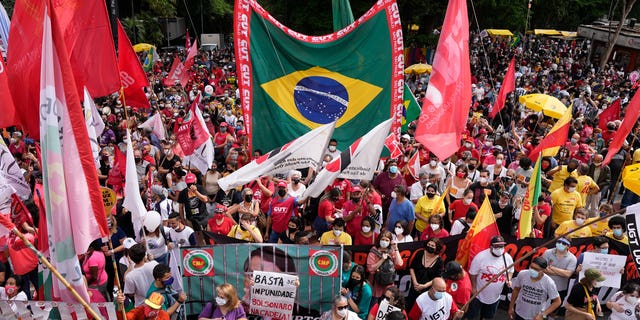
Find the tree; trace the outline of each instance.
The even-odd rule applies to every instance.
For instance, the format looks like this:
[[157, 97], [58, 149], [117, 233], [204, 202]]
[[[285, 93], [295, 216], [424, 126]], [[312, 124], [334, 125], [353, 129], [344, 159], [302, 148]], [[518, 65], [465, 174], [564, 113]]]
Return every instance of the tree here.
[[614, 34], [610, 39], [606, 50], [600, 62], [600, 69], [603, 70], [609, 59], [609, 58], [612, 53], [614, 48], [627, 16], [632, 10], [636, 0], [622, 0], [621, 16], [618, 25]]

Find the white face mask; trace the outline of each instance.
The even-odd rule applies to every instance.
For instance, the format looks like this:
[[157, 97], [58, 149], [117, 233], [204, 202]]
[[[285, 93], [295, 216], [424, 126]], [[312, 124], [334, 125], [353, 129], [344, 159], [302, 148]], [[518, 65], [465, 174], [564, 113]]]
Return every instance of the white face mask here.
[[466, 148], [471, 148], [472, 146], [472, 144], [470, 143], [466, 143], [464, 144]]
[[330, 145], [329, 147], [328, 145], [328, 150], [331, 152], [335, 152], [337, 148], [336, 146]]
[[468, 205], [471, 204], [472, 200], [473, 199], [468, 199], [466, 198], [463, 200], [464, 204]]
[[497, 159], [496, 161], [496, 165], [501, 166], [503, 164], [503, 160], [501, 159]]
[[431, 160], [430, 162], [430, 166], [433, 167], [434, 167], [438, 164], [437, 163], [435, 160]]
[[581, 225], [584, 224], [585, 220], [581, 218], [577, 218], [576, 217], [575, 222], [577, 225]]
[[383, 248], [387, 248], [389, 246], [390, 242], [386, 240], [381, 240], [380, 243], [380, 247]]
[[342, 230], [335, 230], [334, 228], [333, 233], [336, 237], [338, 237], [342, 234]]
[[575, 192], [576, 191], [576, 187], [570, 187], [569, 189], [568, 187], [568, 192], [571, 193]]
[[216, 297], [215, 300], [217, 305], [220, 306], [225, 305], [227, 303], [227, 299], [222, 298], [218, 297]]
[[480, 177], [479, 179], [480, 183], [485, 184], [486, 182], [487, 184], [488, 178], [484, 177]]
[[491, 251], [492, 251], [494, 255], [498, 256], [502, 256], [504, 253], [504, 248], [492, 248]]
[[440, 228], [440, 225], [438, 224], [432, 224], [434, 223], [430, 224], [431, 229], [434, 231]]
[[347, 309], [338, 309], [336, 312], [339, 317], [345, 317], [347, 314]]
[[367, 233], [371, 231], [371, 227], [367, 226], [362, 226], [362, 232]]
[[634, 305], [638, 302], [638, 298], [637, 297], [629, 296], [625, 296], [625, 298], [626, 302], [632, 305]]
[[390, 194], [391, 198], [396, 198], [397, 196], [395, 191], [392, 191], [391, 196]]
[[395, 227], [395, 234], [398, 235], [402, 234], [404, 230], [402, 227]]

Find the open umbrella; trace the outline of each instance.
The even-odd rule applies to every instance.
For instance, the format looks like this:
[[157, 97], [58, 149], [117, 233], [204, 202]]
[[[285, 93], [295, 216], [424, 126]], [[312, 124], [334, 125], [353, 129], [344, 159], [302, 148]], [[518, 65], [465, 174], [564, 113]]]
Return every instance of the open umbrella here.
[[548, 95], [542, 94], [530, 94], [524, 95], [519, 97], [519, 102], [523, 104], [527, 107], [535, 111], [542, 111], [544, 115], [550, 116], [550, 117], [558, 119], [566, 112], [567, 108], [561, 101], [554, 97]]
[[432, 66], [428, 64], [424, 63], [417, 63], [419, 64], [414, 64], [410, 66], [405, 69], [405, 74], [421, 74], [428, 73], [430, 74], [432, 70]]
[[149, 49], [156, 47], [152, 45], [147, 43], [139, 43], [133, 46], [134, 51], [137, 53], [137, 52], [146, 51], [151, 50]]
[[640, 162], [639, 164], [635, 164], [627, 166], [624, 170], [623, 175], [623, 183], [625, 187], [633, 192], [638, 195], [640, 195]]

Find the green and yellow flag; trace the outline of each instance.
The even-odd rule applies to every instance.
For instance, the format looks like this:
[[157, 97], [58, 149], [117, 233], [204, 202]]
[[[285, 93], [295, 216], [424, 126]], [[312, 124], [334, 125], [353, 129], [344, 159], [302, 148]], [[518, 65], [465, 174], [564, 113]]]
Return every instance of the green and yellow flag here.
[[421, 108], [416, 99], [410, 88], [406, 84], [404, 85], [403, 104], [402, 132], [406, 132], [407, 131], [410, 123], [415, 120], [419, 117], [421, 112]]
[[538, 204], [538, 199], [541, 193], [541, 174], [540, 165], [542, 157], [538, 157], [533, 170], [525, 196], [523, 201], [520, 218], [518, 226], [518, 239], [522, 239], [530, 237], [533, 227], [533, 210]]
[[321, 125], [337, 120], [333, 138], [337, 139], [340, 146], [345, 147], [386, 119], [394, 118], [392, 131], [399, 134], [403, 109], [403, 53], [402, 34], [397, 5], [394, 1], [378, 2], [362, 17], [343, 29], [327, 35], [311, 36], [300, 34], [277, 21], [254, 0], [236, 1], [234, 23], [237, 72], [244, 120], [252, 148], [268, 150], [278, 147]]

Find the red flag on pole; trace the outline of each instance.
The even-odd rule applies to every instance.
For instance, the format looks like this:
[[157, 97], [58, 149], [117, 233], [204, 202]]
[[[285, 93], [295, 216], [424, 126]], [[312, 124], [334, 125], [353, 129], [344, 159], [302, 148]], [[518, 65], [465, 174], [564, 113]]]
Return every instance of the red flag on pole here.
[[[70, 59], [78, 95], [82, 97], [84, 85], [98, 98], [117, 91], [121, 85], [116, 63], [115, 52], [105, 1], [69, 0], [71, 1], [57, 1], [51, 9], [59, 18], [57, 22], [64, 35], [65, 46]], [[42, 52], [43, 16], [45, 1], [37, 0], [18, 0], [15, 4], [11, 23], [9, 47], [12, 49], [7, 52], [7, 69], [10, 87], [14, 102], [22, 111], [16, 114], [16, 120], [31, 137], [38, 138], [40, 134], [39, 129], [39, 103], [37, 94], [33, 94], [33, 88], [38, 88], [40, 81], [40, 63]], [[4, 103], [2, 109], [3, 117], [8, 108]]]
[[118, 66], [120, 73], [120, 78], [125, 97], [125, 101], [127, 105], [131, 106], [135, 109], [141, 108], [146, 109], [151, 107], [142, 88], [150, 86], [147, 78], [141, 65], [138, 57], [134, 51], [123, 27], [118, 20], [118, 46], [119, 50], [118, 55]]
[[507, 94], [515, 90], [515, 61], [513, 57], [510, 63], [506, 74], [502, 82], [500, 90], [497, 98], [490, 113], [489, 117], [494, 118], [500, 111], [504, 106], [506, 99]]
[[551, 156], [544, 150], [555, 148], [551, 153], [555, 155], [559, 149], [555, 147], [562, 146], [567, 140], [571, 123], [572, 115], [572, 106], [565, 111], [563, 115], [540, 142], [529, 154], [529, 157], [534, 163], [540, 155], [545, 156]]
[[196, 109], [201, 97], [198, 94], [191, 106], [190, 112], [183, 122], [175, 127], [176, 138], [182, 149], [185, 156], [192, 155], [197, 148], [209, 139], [209, 135], [208, 133], [199, 120], [196, 115]]
[[440, 158], [444, 159], [455, 153], [460, 147], [461, 134], [464, 131], [471, 103], [471, 81], [468, 43], [469, 39], [469, 27], [466, 0], [450, 0], [448, 6], [434, 59], [433, 68], [423, 105], [416, 132], [416, 139]]
[[607, 123], [613, 121], [620, 119], [621, 105], [620, 99], [616, 99], [609, 107], [599, 114], [599, 122], [598, 126], [603, 132], [608, 130], [607, 127]]
[[390, 158], [394, 159], [402, 155], [402, 151], [399, 145], [396, 134], [392, 132], [385, 140], [385, 145], [390, 152]]
[[623, 121], [619, 129], [614, 133], [612, 142], [609, 146], [608, 151], [603, 161], [603, 165], [607, 165], [615, 154], [619, 151], [638, 119], [640, 115], [640, 95], [637, 91], [633, 97], [631, 101], [627, 107]]
[[4, 62], [0, 58], [0, 102], [1, 100], [3, 105], [2, 112], [2, 117], [0, 117], [0, 128], [8, 127], [17, 124], [16, 110], [10, 90], [9, 85], [7, 74]]
[[186, 86], [190, 78], [189, 75], [189, 71], [192, 66], [193, 66], [195, 57], [197, 53], [197, 39], [194, 39], [192, 46], [188, 49], [188, 54], [186, 59], [184, 63], [184, 71], [179, 77], [181, 85], [183, 86], [183, 88]]
[[419, 152], [415, 152], [412, 157], [408, 160], [407, 164], [407, 168], [409, 172], [414, 178], [414, 179], [418, 179], [419, 177], [419, 172], [421, 167], [420, 160]]

